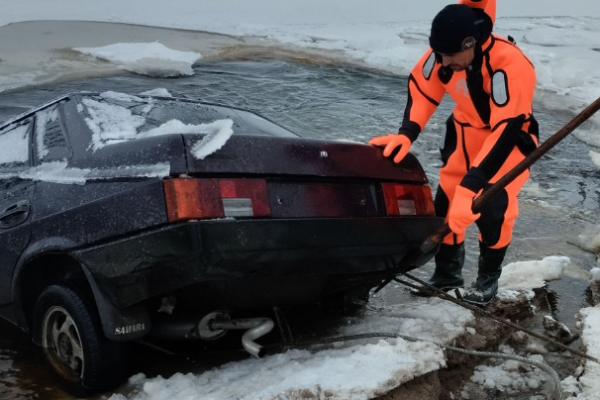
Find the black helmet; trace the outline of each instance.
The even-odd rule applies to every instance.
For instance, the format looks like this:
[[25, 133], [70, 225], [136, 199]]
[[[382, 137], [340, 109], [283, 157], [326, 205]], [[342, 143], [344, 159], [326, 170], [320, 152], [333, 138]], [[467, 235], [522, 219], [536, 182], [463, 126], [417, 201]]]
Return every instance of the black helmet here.
[[431, 48], [437, 53], [446, 54], [453, 54], [474, 47], [475, 44], [481, 40], [482, 34], [480, 25], [486, 21], [472, 8], [463, 4], [453, 4], [447, 6], [437, 14], [432, 23], [431, 34], [429, 40]]

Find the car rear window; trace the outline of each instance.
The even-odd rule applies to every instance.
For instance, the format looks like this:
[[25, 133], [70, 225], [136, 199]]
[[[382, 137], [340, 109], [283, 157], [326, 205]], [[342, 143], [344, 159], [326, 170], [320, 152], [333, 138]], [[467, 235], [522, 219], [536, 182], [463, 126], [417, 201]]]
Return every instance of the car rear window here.
[[139, 96], [135, 96], [114, 92], [106, 92], [101, 94], [82, 97], [78, 108], [80, 112], [84, 112], [87, 125], [93, 131], [95, 144], [93, 147], [160, 134], [181, 133], [204, 133], [200, 127], [212, 124], [218, 121], [231, 120], [232, 124], [233, 134], [287, 137], [297, 137], [296, 135], [272, 122], [256, 114], [246, 111], [216, 105], [204, 104], [185, 100]]

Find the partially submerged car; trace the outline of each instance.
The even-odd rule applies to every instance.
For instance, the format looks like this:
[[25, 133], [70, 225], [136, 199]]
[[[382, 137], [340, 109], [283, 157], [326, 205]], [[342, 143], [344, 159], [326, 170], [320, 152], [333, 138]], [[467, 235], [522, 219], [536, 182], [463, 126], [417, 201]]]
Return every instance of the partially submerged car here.
[[[42, 346], [52, 368], [76, 389], [99, 391], [122, 381], [126, 342], [138, 340], [167, 339], [215, 340], [231, 329], [249, 329], [242, 338], [245, 349], [258, 356], [262, 349], [254, 340], [272, 329], [271, 312], [324, 299], [367, 298], [369, 290], [386, 279], [386, 271], [442, 224], [442, 219], [435, 217], [428, 179], [416, 158], [410, 154], [399, 166], [382, 157], [380, 149], [357, 143], [303, 139], [271, 121], [247, 110], [175, 98], [103, 93], [71, 93], [22, 115], [0, 126], [0, 315], [32, 335], [34, 342]], [[238, 315], [257, 317], [236, 320]]]

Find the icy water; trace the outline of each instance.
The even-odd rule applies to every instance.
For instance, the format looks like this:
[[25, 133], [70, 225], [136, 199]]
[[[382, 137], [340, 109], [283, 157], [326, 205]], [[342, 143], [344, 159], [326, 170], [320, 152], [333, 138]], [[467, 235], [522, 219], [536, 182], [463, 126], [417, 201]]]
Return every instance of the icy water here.
[[[237, 106], [256, 111], [305, 137], [328, 139], [348, 139], [364, 142], [371, 137], [395, 131], [401, 118], [406, 98], [406, 78], [342, 65], [319, 65], [315, 63], [293, 63], [266, 59], [262, 60], [238, 60], [204, 63], [196, 66], [196, 76], [176, 79], [159, 79], [127, 74], [117, 76], [65, 82], [43, 87], [0, 94], [0, 120], [6, 120], [32, 107], [66, 93], [80, 90], [95, 91], [115, 90], [134, 94], [156, 88], [166, 88], [172, 95]], [[552, 255], [565, 255], [571, 258], [571, 265], [563, 279], [551, 283], [545, 295], [548, 300], [538, 314], [551, 314], [574, 329], [576, 311], [585, 305], [586, 273], [595, 263], [595, 257], [572, 244], [587, 226], [598, 225], [598, 170], [588, 157], [589, 147], [574, 138], [570, 137], [533, 167], [531, 181], [522, 194], [521, 216], [516, 225], [514, 239], [506, 262], [539, 259]], [[57, 399], [70, 398], [59, 389], [28, 341], [13, 328], [0, 322], [0, 399]], [[443, 137], [444, 122], [451, 111], [452, 103], [447, 99], [432, 119], [428, 127], [412, 149], [425, 167], [434, 188], [437, 184], [437, 171], [440, 165], [438, 149]], [[546, 111], [536, 102], [536, 114], [542, 129], [542, 140], [555, 132], [570, 119], [570, 115]], [[411, 299], [402, 288], [391, 285], [373, 300], [374, 306], [401, 303]], [[477, 256], [475, 231], [468, 237], [467, 280], [473, 279], [473, 268]], [[149, 373], [169, 374], [172, 369], [159, 363]], [[432, 269], [430, 265], [414, 273], [427, 278]], [[568, 374], [570, 366], [559, 363], [555, 366]], [[536, 327], [538, 322], [534, 319], [528, 323]]]

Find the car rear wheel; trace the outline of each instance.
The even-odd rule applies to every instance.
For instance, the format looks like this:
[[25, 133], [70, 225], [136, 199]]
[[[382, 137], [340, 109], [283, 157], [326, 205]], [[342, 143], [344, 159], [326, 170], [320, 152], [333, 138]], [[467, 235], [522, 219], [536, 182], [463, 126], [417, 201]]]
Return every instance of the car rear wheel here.
[[126, 376], [124, 345], [110, 341], [103, 334], [94, 302], [73, 286], [55, 285], [46, 288], [37, 301], [34, 313], [34, 327], [42, 345], [45, 356], [51, 367], [67, 386], [67, 390], [77, 394], [87, 394], [112, 388], [121, 382]]

